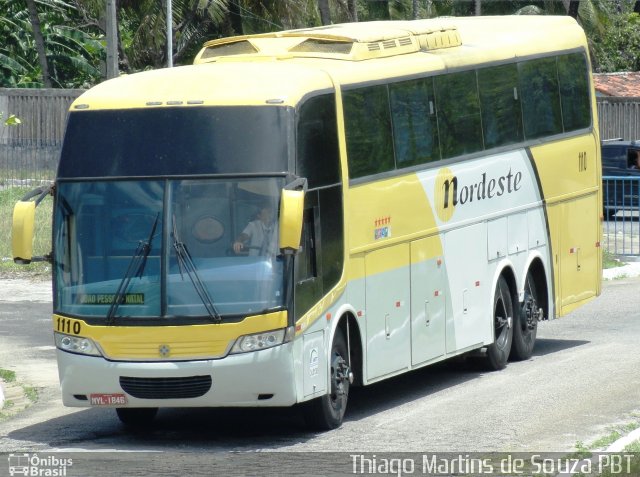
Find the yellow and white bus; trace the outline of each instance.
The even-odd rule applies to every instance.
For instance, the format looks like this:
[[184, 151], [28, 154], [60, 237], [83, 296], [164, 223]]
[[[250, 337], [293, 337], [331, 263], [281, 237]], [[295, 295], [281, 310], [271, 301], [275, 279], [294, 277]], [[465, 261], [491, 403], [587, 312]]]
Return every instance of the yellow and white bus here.
[[[565, 314], [600, 294], [601, 177], [596, 109], [586, 41], [582, 29], [569, 17], [511, 16], [358, 23], [221, 39], [206, 43], [194, 65], [135, 74], [108, 81], [82, 94], [71, 107], [53, 195], [53, 323], [63, 401], [66, 406], [112, 406], [125, 424], [144, 424], [162, 407], [299, 406], [310, 424], [318, 428], [335, 428], [342, 423], [351, 385], [366, 385], [470, 351], [482, 355], [491, 369], [503, 369], [509, 358], [523, 360], [532, 356], [538, 323]], [[31, 239], [36, 199], [28, 198], [17, 204], [14, 216], [14, 257], [23, 263], [32, 260]]]

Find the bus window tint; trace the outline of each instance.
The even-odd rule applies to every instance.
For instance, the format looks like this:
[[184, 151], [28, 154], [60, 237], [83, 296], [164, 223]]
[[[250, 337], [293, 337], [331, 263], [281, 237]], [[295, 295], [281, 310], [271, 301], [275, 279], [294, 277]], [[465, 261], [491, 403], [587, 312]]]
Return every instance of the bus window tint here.
[[299, 115], [297, 150], [298, 174], [302, 177], [306, 177], [310, 188], [324, 186], [338, 183], [340, 179], [340, 170], [337, 133], [335, 95], [322, 95], [310, 99], [301, 107]]
[[424, 163], [440, 159], [440, 153], [437, 132], [437, 125], [435, 113], [435, 100], [433, 94], [432, 78], [428, 78], [390, 85], [390, 99], [396, 161], [396, 167], [400, 168]]
[[586, 128], [591, 124], [587, 65], [583, 54], [578, 53], [558, 57], [558, 74], [560, 85], [560, 89], [563, 123], [565, 132]]
[[480, 110], [477, 88], [476, 74], [474, 70], [435, 77], [434, 81], [437, 101], [437, 111], [441, 145], [443, 158], [448, 158], [483, 150]]
[[518, 72], [515, 64], [482, 69], [478, 70], [478, 79], [484, 138], [484, 144], [487, 149], [520, 142], [523, 140], [522, 125], [522, 111], [517, 91], [518, 85]]
[[563, 133], [560, 105], [556, 65], [556, 57], [528, 61], [519, 63], [519, 75], [522, 106], [523, 111], [525, 139], [534, 139], [556, 134]]
[[388, 95], [386, 86], [375, 86], [345, 92], [343, 96], [344, 108], [344, 117], [349, 169], [351, 179], [387, 171], [394, 170], [394, 163]]

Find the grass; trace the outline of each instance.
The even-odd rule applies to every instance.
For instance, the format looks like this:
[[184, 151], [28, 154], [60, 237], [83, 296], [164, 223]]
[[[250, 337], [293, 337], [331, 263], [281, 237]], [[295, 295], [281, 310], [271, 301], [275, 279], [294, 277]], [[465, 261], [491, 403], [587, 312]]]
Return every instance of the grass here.
[[[50, 198], [45, 198], [36, 209], [36, 214], [33, 247], [34, 256], [45, 255], [51, 251], [51, 226], [53, 203]], [[12, 225], [13, 207], [24, 195], [32, 189], [28, 187], [11, 187], [0, 191], [0, 237], [12, 237]], [[35, 262], [26, 266], [14, 264], [12, 259], [11, 240], [1, 240], [0, 245], [0, 274], [17, 274], [26, 273], [33, 275], [49, 273], [50, 267], [49, 263]]]
[[[632, 414], [633, 420], [629, 422], [615, 426], [610, 427], [607, 434], [587, 444], [579, 441], [575, 445], [577, 452], [571, 456], [586, 459], [592, 458], [593, 465], [593, 469], [599, 477], [628, 476], [636, 476], [640, 475], [640, 440], [636, 441], [631, 444], [626, 446], [622, 452], [618, 452], [611, 454], [598, 454], [594, 457], [593, 453], [602, 452], [612, 444], [622, 437], [639, 428], [640, 428], [640, 415]], [[600, 457], [604, 459], [600, 465]]]
[[576, 449], [580, 452], [587, 452], [605, 449], [623, 436], [628, 434], [636, 429], [640, 428], [640, 415], [636, 414], [632, 414], [632, 419], [628, 422], [609, 427], [607, 430], [609, 433], [587, 444], [580, 441], [577, 442]]
[[618, 259], [611, 253], [603, 249], [603, 268], [606, 269], [621, 267], [626, 264]]
[[5, 381], [3, 382], [10, 383], [15, 382], [16, 378], [16, 375], [14, 371], [4, 369], [0, 368], [0, 380]]
[[33, 403], [37, 402], [38, 398], [38, 394], [37, 389], [31, 386], [23, 386], [24, 393], [31, 403]]
[[[19, 412], [26, 407], [37, 402], [38, 400], [38, 392], [35, 387], [27, 385], [20, 385], [23, 391], [24, 395], [30, 403], [21, 405], [19, 408], [16, 408], [17, 404], [12, 400], [6, 399], [2, 407], [0, 407], [0, 421], [7, 419]], [[16, 373], [13, 371], [0, 368], [0, 380], [6, 383], [16, 383]]]

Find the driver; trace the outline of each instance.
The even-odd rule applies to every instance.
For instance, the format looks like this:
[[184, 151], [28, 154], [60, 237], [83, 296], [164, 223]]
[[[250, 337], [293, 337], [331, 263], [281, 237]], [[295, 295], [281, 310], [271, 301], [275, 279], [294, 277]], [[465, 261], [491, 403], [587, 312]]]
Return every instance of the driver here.
[[275, 245], [273, 220], [274, 216], [273, 206], [269, 205], [263, 205], [258, 214], [256, 219], [248, 223], [243, 232], [238, 235], [233, 244], [233, 249], [235, 253], [240, 253], [248, 249], [249, 256], [265, 255], [272, 252]]

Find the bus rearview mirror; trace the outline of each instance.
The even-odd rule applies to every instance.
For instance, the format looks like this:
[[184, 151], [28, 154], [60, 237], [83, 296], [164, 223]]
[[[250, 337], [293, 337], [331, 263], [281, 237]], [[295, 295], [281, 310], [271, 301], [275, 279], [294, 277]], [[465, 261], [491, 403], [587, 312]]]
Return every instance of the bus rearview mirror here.
[[280, 211], [279, 218], [279, 246], [282, 251], [286, 253], [296, 253], [300, 247], [301, 234], [303, 222], [304, 194], [304, 190], [295, 190], [283, 189], [281, 193]]
[[12, 228], [12, 253], [14, 262], [18, 264], [28, 264], [34, 261], [47, 261], [51, 262], [51, 255], [37, 257], [33, 257], [33, 245], [35, 218], [35, 209], [46, 196], [52, 194], [54, 187], [53, 183], [47, 186], [43, 186], [33, 190], [27, 194], [14, 206]]
[[12, 229], [12, 243], [13, 259], [15, 263], [22, 264], [29, 264], [32, 260], [35, 213], [36, 203], [32, 201], [27, 202], [23, 201], [18, 201], [14, 207]]

